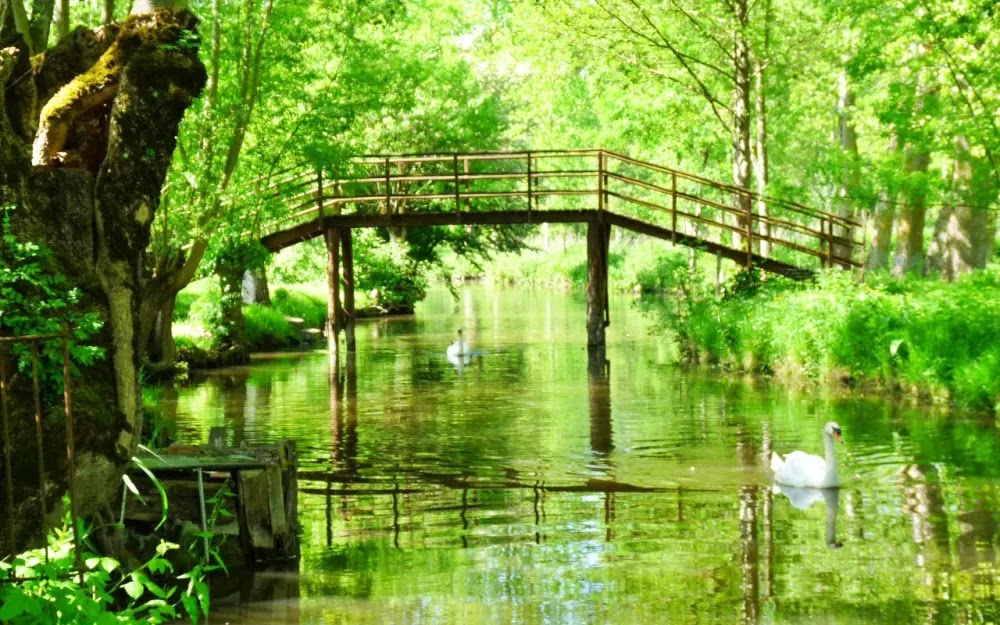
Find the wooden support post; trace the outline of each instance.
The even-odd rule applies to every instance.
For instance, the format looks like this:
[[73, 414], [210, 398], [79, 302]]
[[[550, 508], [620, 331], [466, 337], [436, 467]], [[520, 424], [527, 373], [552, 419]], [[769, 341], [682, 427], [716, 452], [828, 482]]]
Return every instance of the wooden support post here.
[[671, 172], [671, 210], [672, 216], [671, 239], [671, 243], [676, 243], [677, 225], [677, 177], [676, 172]]
[[748, 269], [752, 267], [753, 259], [752, 241], [753, 225], [753, 214], [752, 209], [753, 201], [752, 197], [747, 196], [745, 199], [746, 211], [746, 266]]
[[827, 220], [827, 237], [826, 241], [827, 253], [827, 268], [834, 268], [834, 263], [833, 226], [833, 219]]
[[532, 209], [533, 182], [532, 177], [532, 160], [531, 153], [530, 151], [526, 153], [527, 165], [527, 198], [528, 210], [531, 211]]
[[608, 247], [610, 235], [610, 225], [593, 221], [588, 224], [587, 239], [588, 264], [587, 303], [587, 325], [588, 349], [603, 349], [605, 345], [605, 329], [609, 323], [607, 312], [608, 298], [607, 284], [608, 274]]
[[335, 356], [338, 352], [339, 314], [339, 285], [340, 281], [339, 270], [339, 260], [340, 234], [338, 229], [329, 228], [324, 231], [328, 260], [327, 270], [328, 286], [328, 304], [326, 330], [329, 353]]
[[317, 172], [317, 195], [316, 199], [317, 203], [318, 215], [321, 227], [323, 226], [323, 221], [325, 216], [324, 212], [324, 185], [322, 169], [318, 167]]
[[598, 167], [597, 171], [598, 179], [598, 210], [603, 211], [607, 208], [606, 203], [605, 172], [605, 153], [601, 150], [598, 154]]
[[467, 195], [465, 203], [467, 211], [471, 211], [471, 198], [467, 196], [471, 189], [470, 168], [470, 161], [468, 157], [463, 157], [463, 169], [465, 176], [465, 191]]
[[716, 256], [715, 287], [715, 294], [717, 298], [721, 296], [722, 292], [722, 257], [721, 253], [717, 253]]
[[356, 315], [354, 297], [353, 243], [352, 234], [352, 229], [346, 228], [341, 231], [341, 238], [343, 269], [344, 303], [344, 322], [347, 352], [354, 352], [356, 347], [355, 335]]
[[385, 161], [385, 214], [387, 215], [391, 214], [391, 167], [390, 158], [386, 156]]
[[458, 155], [456, 152], [453, 156], [453, 164], [454, 186], [456, 212], [461, 212], [460, 188], [460, 184], [458, 162]]

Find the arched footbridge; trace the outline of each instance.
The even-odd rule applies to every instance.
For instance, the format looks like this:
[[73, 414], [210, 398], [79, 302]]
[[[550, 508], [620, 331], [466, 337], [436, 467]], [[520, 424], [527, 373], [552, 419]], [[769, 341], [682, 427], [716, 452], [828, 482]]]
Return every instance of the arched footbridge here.
[[[607, 264], [610, 229], [615, 226], [682, 245], [694, 247], [741, 264], [795, 279], [807, 279], [820, 267], [860, 268], [862, 224], [848, 217], [782, 200], [606, 150], [579, 150], [422, 154], [361, 157], [343, 162], [338, 167], [293, 169], [272, 177], [262, 192], [268, 200], [282, 203], [290, 216], [267, 225], [260, 241], [272, 252], [323, 235], [327, 242], [330, 291], [328, 335], [334, 338], [342, 325], [347, 331], [347, 349], [353, 349], [353, 257], [351, 231], [356, 228], [405, 228], [448, 225], [485, 226], [505, 224], [588, 223], [588, 345], [602, 347], [607, 319]], [[345, 284], [343, 303], [339, 294], [341, 280]]]

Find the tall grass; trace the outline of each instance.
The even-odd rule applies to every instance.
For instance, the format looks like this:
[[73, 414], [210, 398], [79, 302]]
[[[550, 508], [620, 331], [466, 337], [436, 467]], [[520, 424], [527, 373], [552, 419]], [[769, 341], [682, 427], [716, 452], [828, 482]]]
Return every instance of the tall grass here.
[[961, 406], [977, 409], [995, 409], [1000, 399], [1000, 269], [998, 265], [948, 284], [928, 279], [901, 281], [878, 277], [861, 285], [844, 272], [823, 273], [816, 284], [793, 284], [783, 280], [771, 280], [757, 292], [747, 295], [735, 294], [725, 298], [697, 297], [688, 304], [686, 314], [675, 305], [662, 307], [659, 314], [678, 339], [688, 357], [739, 370], [772, 374], [788, 379], [830, 379], [869, 384], [947, 398]]

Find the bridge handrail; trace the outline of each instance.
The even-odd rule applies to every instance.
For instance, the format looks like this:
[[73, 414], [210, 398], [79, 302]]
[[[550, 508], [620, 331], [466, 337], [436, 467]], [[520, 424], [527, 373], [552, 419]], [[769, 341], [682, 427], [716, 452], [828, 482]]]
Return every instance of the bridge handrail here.
[[[455, 201], [455, 211], [462, 212], [463, 202], [488, 198], [527, 198], [529, 212], [540, 197], [551, 196], [597, 196], [599, 211], [608, 209], [609, 198], [667, 213], [671, 216], [673, 232], [677, 231], [678, 217], [734, 233], [743, 237], [748, 263], [752, 255], [752, 240], [767, 241], [820, 259], [823, 264], [862, 265], [852, 258], [854, 248], [863, 244], [854, 239], [854, 233], [863, 232], [862, 223], [849, 217], [763, 194], [687, 172], [659, 165], [607, 150], [590, 148], [566, 150], [526, 150], [380, 155], [367, 155], [344, 161], [350, 165], [380, 169], [379, 173], [362, 172], [358, 175], [338, 175], [325, 180], [323, 167], [295, 173], [294, 168], [284, 169], [269, 178], [263, 194], [284, 200], [295, 213], [277, 221], [282, 225], [313, 215], [324, 218], [324, 207], [340, 212], [335, 206], [346, 204], [382, 203], [389, 214], [391, 201]], [[597, 158], [597, 169], [587, 167], [533, 169], [537, 161], [560, 158]], [[670, 187], [609, 168], [609, 161], [646, 171], [670, 176]], [[669, 197], [669, 206], [607, 188], [612, 181]], [[735, 217], [736, 223], [679, 210], [678, 200], [701, 205]], [[546, 179], [589, 180], [597, 179], [597, 189], [587, 186], [583, 189], [540, 187], [539, 182]], [[796, 215], [819, 220], [819, 229], [792, 219], [753, 211], [754, 204], [783, 209], [785, 216]], [[469, 171], [469, 162], [526, 163], [513, 171]], [[474, 191], [470, 188], [476, 181], [527, 181], [527, 189], [496, 187]], [[678, 180], [716, 190], [735, 199], [728, 203], [690, 188], [678, 189]], [[446, 162], [451, 168], [431, 168], [425, 173], [406, 171], [406, 165]], [[345, 195], [345, 189], [353, 185], [361, 185], [361, 195]], [[771, 231], [785, 231], [801, 238], [794, 242]], [[819, 250], [802, 244], [810, 240], [819, 241]], [[364, 185], [375, 185], [375, 193], [363, 191]], [[431, 183], [414, 193], [412, 185]], [[441, 191], [440, 183], [445, 183], [447, 192]], [[464, 171], [458, 168], [461, 159]], [[312, 204], [308, 210], [297, 211]]]

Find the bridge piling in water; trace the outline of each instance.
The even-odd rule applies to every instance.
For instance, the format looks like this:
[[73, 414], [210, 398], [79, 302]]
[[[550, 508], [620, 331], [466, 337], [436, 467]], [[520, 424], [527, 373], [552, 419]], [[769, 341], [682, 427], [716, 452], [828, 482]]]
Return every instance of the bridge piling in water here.
[[327, 228], [324, 235], [327, 251], [327, 281], [328, 291], [326, 331], [329, 352], [334, 355], [339, 352], [338, 336], [339, 332], [340, 306], [339, 292], [340, 276], [339, 258], [340, 238], [340, 230], [335, 228]]
[[343, 278], [344, 295], [343, 300], [343, 318], [346, 342], [346, 348], [348, 352], [354, 352], [356, 348], [355, 332], [356, 316], [354, 298], [353, 240], [351, 228], [344, 228], [340, 236], [342, 248]]
[[588, 346], [590, 350], [602, 350], [605, 346], [605, 330], [610, 322], [608, 311], [608, 256], [611, 225], [596, 221], [588, 222], [587, 237], [588, 279], [586, 290], [587, 298], [587, 326]]

